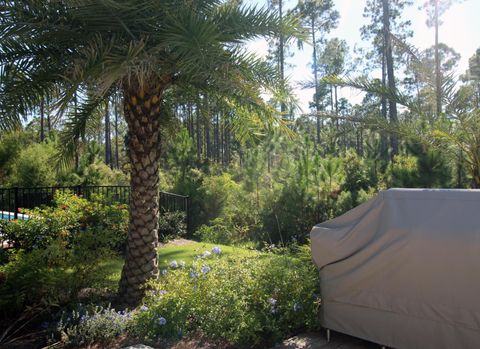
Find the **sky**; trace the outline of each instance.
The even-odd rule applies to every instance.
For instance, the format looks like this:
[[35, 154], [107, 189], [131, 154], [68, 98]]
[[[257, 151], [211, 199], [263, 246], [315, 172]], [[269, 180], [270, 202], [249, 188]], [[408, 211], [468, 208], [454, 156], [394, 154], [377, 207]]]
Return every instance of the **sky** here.
[[[454, 4], [442, 17], [443, 24], [439, 32], [440, 41], [451, 47], [461, 54], [461, 59], [457, 68], [458, 75], [463, 74], [468, 67], [468, 60], [480, 46], [480, 0], [466, 0], [461, 3]], [[340, 14], [339, 25], [327, 37], [337, 37], [345, 40], [352, 51], [355, 44], [361, 44], [360, 27], [368, 21], [363, 18], [363, 10], [367, 0], [334, 0], [336, 8]], [[308, 112], [308, 102], [312, 100], [313, 90], [302, 89], [297, 86], [300, 82], [312, 79], [310, 66], [312, 54], [312, 46], [305, 45], [303, 51], [294, 51], [294, 56], [287, 61], [294, 66], [286, 72], [293, 86], [303, 112]], [[415, 36], [409, 42], [420, 50], [426, 49], [434, 44], [434, 29], [426, 27], [426, 12], [417, 8], [426, 0], [415, 0], [414, 5], [405, 10], [404, 17], [412, 22], [412, 28]], [[345, 97], [353, 103], [360, 103], [362, 94], [354, 89], [344, 88], [339, 92], [339, 97]], [[249, 49], [260, 55], [265, 55], [267, 51], [267, 45], [265, 41], [257, 41], [249, 44]], [[245, 2], [261, 6], [266, 6], [267, 0], [248, 0]], [[286, 0], [286, 8], [291, 8], [299, 1], [295, 0]]]

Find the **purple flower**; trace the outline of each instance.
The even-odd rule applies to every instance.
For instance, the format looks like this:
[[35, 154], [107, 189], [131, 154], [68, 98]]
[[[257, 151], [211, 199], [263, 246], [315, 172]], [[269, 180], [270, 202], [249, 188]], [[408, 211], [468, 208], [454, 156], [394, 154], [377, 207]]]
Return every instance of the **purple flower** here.
[[212, 248], [212, 253], [218, 255], [222, 253], [220, 252], [222, 252], [220, 247], [216, 246]]
[[167, 321], [164, 317], [160, 317], [158, 321], [161, 326], [162, 326], [166, 325]]
[[41, 328], [43, 329], [47, 329], [49, 326], [49, 322], [45, 321], [43, 321], [40, 325]]
[[211, 271], [211, 268], [208, 266], [204, 265], [201, 270], [203, 274], [206, 274]]
[[192, 270], [191, 272], [190, 270], [190, 277], [192, 278], [196, 278], [200, 275], [198, 273]]
[[170, 267], [174, 269], [178, 268], [178, 264], [176, 260], [172, 260], [174, 261], [171, 261], [169, 265], [170, 265]]

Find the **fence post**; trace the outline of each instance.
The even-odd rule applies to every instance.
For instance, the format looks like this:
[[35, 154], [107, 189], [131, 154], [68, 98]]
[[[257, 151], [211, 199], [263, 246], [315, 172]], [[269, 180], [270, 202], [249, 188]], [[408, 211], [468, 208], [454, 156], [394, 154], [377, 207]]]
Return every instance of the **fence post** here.
[[18, 187], [14, 187], [14, 219], [18, 219], [18, 211], [19, 207], [18, 196], [19, 189]]

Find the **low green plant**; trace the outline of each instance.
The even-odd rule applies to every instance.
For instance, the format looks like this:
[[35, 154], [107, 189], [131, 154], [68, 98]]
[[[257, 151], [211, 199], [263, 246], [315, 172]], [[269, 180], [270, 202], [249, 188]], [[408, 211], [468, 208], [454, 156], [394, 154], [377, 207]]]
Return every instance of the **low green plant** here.
[[142, 306], [134, 316], [133, 333], [153, 342], [160, 338], [174, 338], [191, 333], [199, 333], [207, 338], [225, 340], [236, 346], [255, 346], [260, 347], [271, 344], [301, 329], [313, 329], [318, 327], [318, 310], [319, 306], [317, 298], [318, 277], [312, 263], [305, 263], [303, 259], [290, 255], [262, 254], [250, 257], [236, 258], [222, 257], [220, 251], [214, 248], [211, 253], [205, 253], [192, 263], [184, 266], [179, 263], [171, 263], [169, 269], [164, 269], [159, 280], [150, 283], [150, 288]]
[[121, 335], [127, 333], [132, 323], [132, 315], [128, 310], [124, 311], [117, 311], [109, 306], [105, 308], [98, 306], [89, 311], [80, 305], [77, 309], [62, 315], [60, 321], [56, 324], [55, 329], [56, 334], [60, 336], [64, 344], [68, 347], [88, 346], [95, 342], [99, 342], [112, 340]]

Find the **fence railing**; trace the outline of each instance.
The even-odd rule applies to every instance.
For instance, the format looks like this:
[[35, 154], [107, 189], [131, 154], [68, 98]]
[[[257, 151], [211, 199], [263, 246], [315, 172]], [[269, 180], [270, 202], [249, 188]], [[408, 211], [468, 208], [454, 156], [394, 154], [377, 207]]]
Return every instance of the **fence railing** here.
[[[57, 191], [63, 192], [68, 191], [76, 195], [89, 199], [95, 194], [101, 196], [106, 204], [118, 203], [129, 204], [131, 196], [131, 188], [128, 186], [58, 186], [54, 187], [34, 187], [28, 188], [24, 187], [0, 188], [0, 218], [9, 220], [14, 219], [24, 219], [23, 215], [19, 213], [19, 209], [29, 209], [41, 206], [52, 206], [54, 203], [54, 196]], [[161, 212], [181, 211], [185, 213], [187, 229], [188, 232], [190, 225], [189, 202], [189, 197], [161, 191], [159, 202]]]

